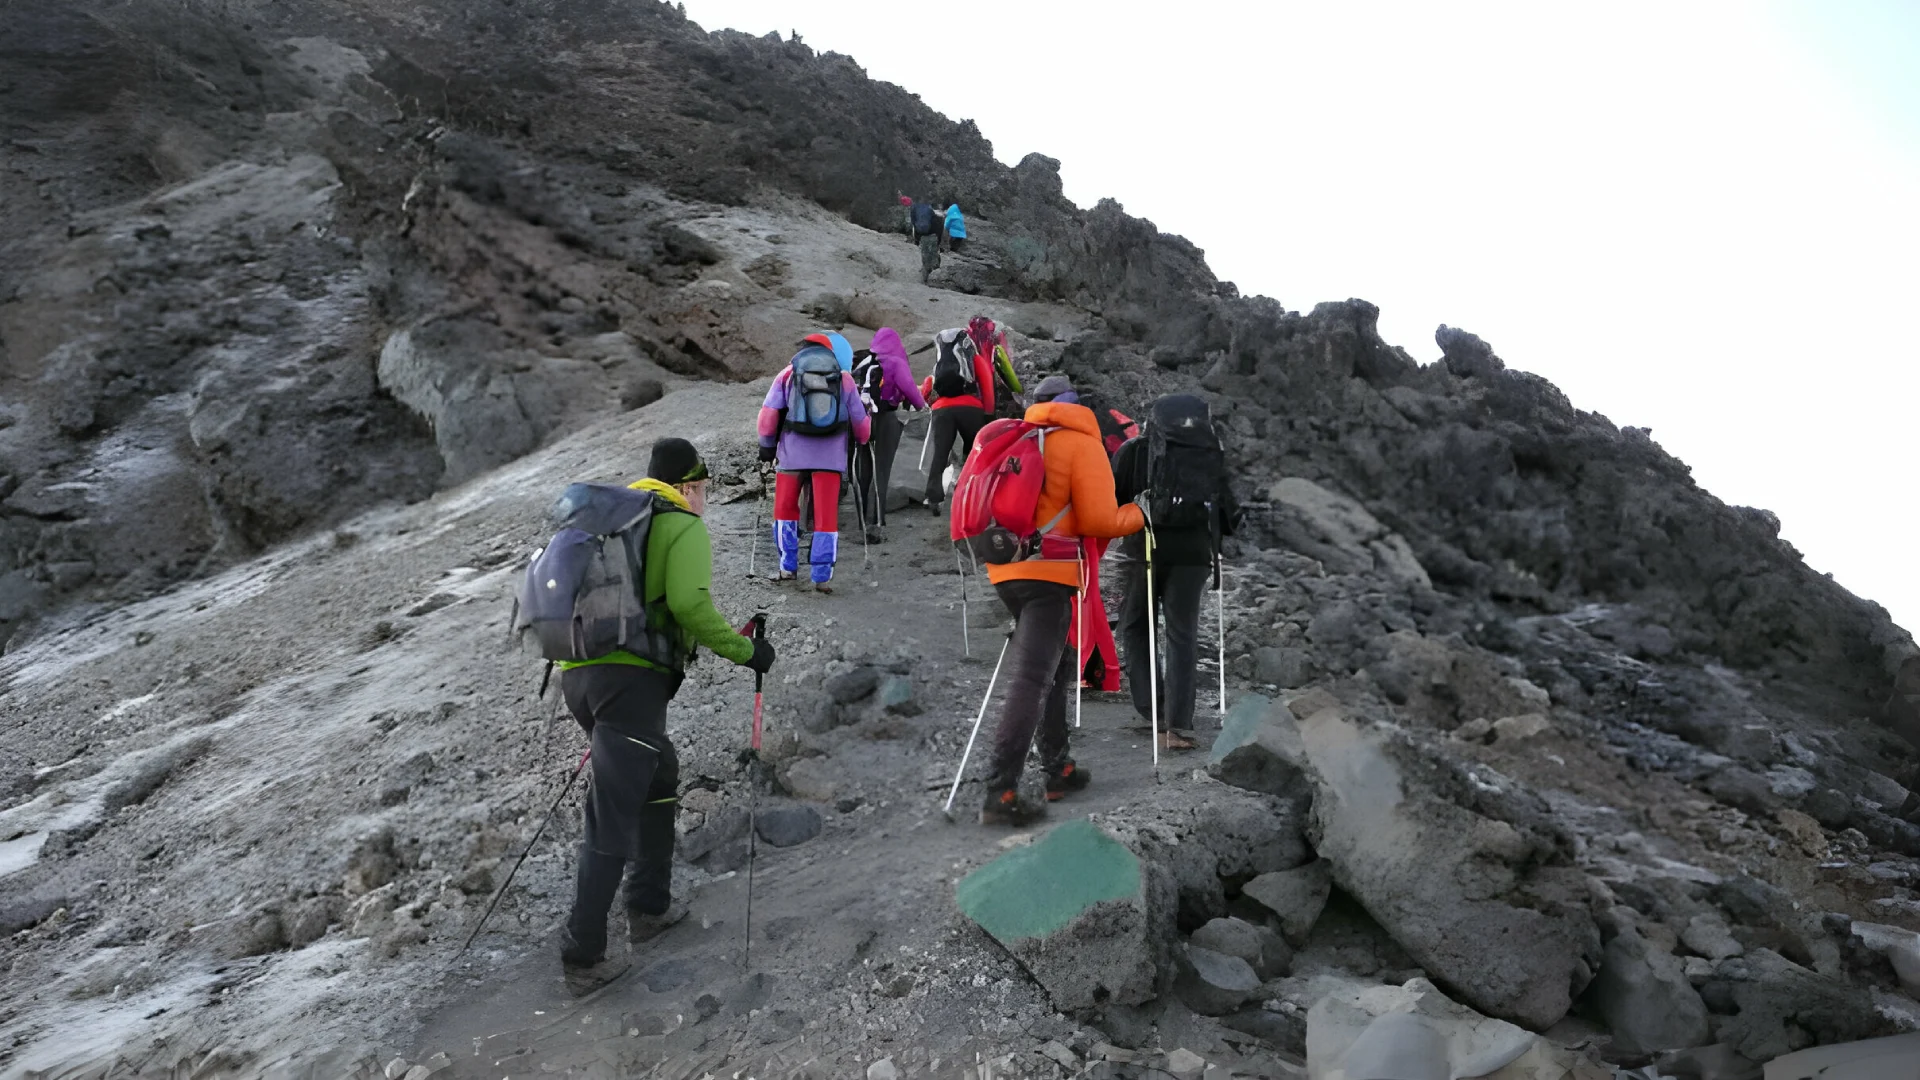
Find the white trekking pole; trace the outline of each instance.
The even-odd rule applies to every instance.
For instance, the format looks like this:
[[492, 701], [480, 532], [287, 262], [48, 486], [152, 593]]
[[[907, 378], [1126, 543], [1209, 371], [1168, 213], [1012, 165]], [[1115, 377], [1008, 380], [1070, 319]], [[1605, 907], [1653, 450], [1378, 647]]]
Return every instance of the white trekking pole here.
[[1150, 716], [1153, 746], [1153, 764], [1157, 781], [1159, 742], [1157, 673], [1158, 669], [1156, 624], [1157, 614], [1154, 602], [1153, 577], [1153, 561], [1154, 537], [1150, 513], [1143, 508], [1143, 513], [1146, 517], [1144, 549], [1145, 553], [1146, 592], [1147, 602], [1146, 617], [1148, 624], [1149, 648]]
[[970, 753], [982, 724], [1002, 664], [1011, 639], [1011, 634], [1003, 642], [1003, 648], [984, 695], [947, 800], [942, 812], [950, 818], [954, 800], [963, 778], [966, 765], [970, 757]]
[[1224, 580], [1223, 567], [1221, 558], [1216, 553], [1216, 593], [1218, 620], [1219, 712], [1223, 719], [1227, 712], [1227, 694], [1225, 672]]
[[957, 542], [954, 547], [956, 558], [956, 573], [959, 581], [962, 599], [963, 633], [963, 655], [970, 660], [970, 634], [966, 577], [964, 563], [961, 558], [959, 546]]

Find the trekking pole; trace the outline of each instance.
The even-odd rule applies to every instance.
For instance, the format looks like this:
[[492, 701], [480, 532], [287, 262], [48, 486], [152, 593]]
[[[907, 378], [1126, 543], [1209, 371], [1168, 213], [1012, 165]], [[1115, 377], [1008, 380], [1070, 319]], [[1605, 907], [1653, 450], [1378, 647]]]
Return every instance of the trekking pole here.
[[1215, 564], [1216, 592], [1218, 627], [1219, 711], [1223, 719], [1227, 711], [1227, 693], [1225, 671], [1225, 655], [1224, 586], [1222, 561], [1216, 553]]
[[1086, 626], [1086, 590], [1085, 543], [1082, 539], [1077, 564], [1080, 586], [1076, 591], [1076, 606], [1074, 616], [1075, 703], [1074, 726], [1080, 728], [1082, 721], [1082, 692], [1085, 684]]
[[1003, 648], [992, 674], [980, 707], [947, 800], [942, 812], [950, 819], [953, 803], [964, 775], [964, 771], [983, 721], [994, 687], [1011, 639], [1010, 633], [1003, 642]]
[[756, 506], [752, 537], [750, 543], [750, 559], [749, 576], [756, 576], [757, 552], [767, 500], [766, 469], [763, 462], [758, 471], [762, 489], [761, 497]]
[[852, 478], [854, 482], [854, 495], [857, 516], [859, 520], [863, 546], [863, 569], [870, 568], [870, 549], [867, 532], [868, 525], [865, 507], [865, 496], [862, 485], [858, 482], [857, 469], [855, 474]]
[[1156, 780], [1158, 776], [1159, 739], [1157, 674], [1158, 670], [1156, 623], [1157, 617], [1154, 600], [1152, 554], [1155, 547], [1150, 512], [1143, 509], [1146, 518], [1144, 547], [1146, 568], [1146, 595], [1147, 599], [1146, 618], [1148, 625], [1149, 647], [1150, 719], [1153, 744], [1153, 764]]
[[[755, 858], [757, 846], [757, 801], [761, 760], [764, 674], [756, 670], [750, 748], [748, 752], [750, 804], [749, 809], [749, 845], [745, 919], [744, 923], [743, 968], [750, 972], [751, 918]], [[752, 630], [750, 636], [757, 641], [764, 638], [767, 613], [756, 613], [742, 631]]]
[[956, 558], [956, 572], [959, 580], [962, 598], [963, 630], [963, 650], [965, 658], [970, 659], [970, 630], [969, 626], [967, 586], [964, 564], [961, 558], [959, 545], [956, 543], [954, 547]]
[[591, 753], [591, 747], [582, 756], [563, 788], [536, 830], [534, 836], [492, 898], [474, 929], [449, 963], [456, 961], [470, 948], [484, 927], [520, 868], [528, 857], [562, 802], [570, 792], [589, 761]]

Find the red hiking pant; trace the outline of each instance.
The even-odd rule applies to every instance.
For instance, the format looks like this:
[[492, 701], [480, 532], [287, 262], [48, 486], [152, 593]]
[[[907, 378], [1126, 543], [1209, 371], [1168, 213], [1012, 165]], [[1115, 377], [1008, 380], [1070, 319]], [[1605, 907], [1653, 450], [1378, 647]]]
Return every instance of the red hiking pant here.
[[788, 472], [783, 471], [776, 474], [774, 517], [776, 521], [799, 521], [799, 503], [803, 476], [811, 475], [812, 493], [813, 531], [818, 532], [837, 533], [838, 502], [842, 477], [837, 471]]

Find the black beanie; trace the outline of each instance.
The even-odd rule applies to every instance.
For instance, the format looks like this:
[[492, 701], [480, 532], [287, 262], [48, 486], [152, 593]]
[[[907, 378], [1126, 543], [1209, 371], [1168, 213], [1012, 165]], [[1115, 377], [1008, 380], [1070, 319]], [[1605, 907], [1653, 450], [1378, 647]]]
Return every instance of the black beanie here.
[[681, 438], [669, 437], [657, 441], [652, 448], [648, 477], [672, 485], [678, 485], [708, 479], [709, 473], [697, 450], [689, 441]]

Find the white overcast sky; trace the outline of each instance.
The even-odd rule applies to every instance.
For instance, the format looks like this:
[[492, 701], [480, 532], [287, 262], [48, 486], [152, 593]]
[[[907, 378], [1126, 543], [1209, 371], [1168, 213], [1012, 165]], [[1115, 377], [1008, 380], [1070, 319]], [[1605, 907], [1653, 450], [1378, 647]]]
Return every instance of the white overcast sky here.
[[1920, 521], [1920, 327], [1920, 4], [1901, 0], [1549, 4], [1185, 2], [1149, 5], [993, 0], [930, 6], [855, 0], [686, 0], [687, 14], [706, 29], [796, 32], [814, 49], [850, 54], [875, 78], [900, 84], [952, 119], [972, 118], [1007, 164], [1037, 150], [1060, 160], [1067, 195], [1084, 207], [1106, 196], [1203, 248], [1216, 274], [1303, 312], [1319, 301], [1359, 296], [1380, 306], [1382, 335], [1424, 362], [1438, 358], [1432, 332], [1442, 322], [1479, 333], [1511, 366], [1548, 376], [1580, 407], [1646, 428], [1722, 500], [1772, 509], [1811, 565], [1886, 606], [1904, 627], [1920, 631], [1920, 574], [1913, 566]]

